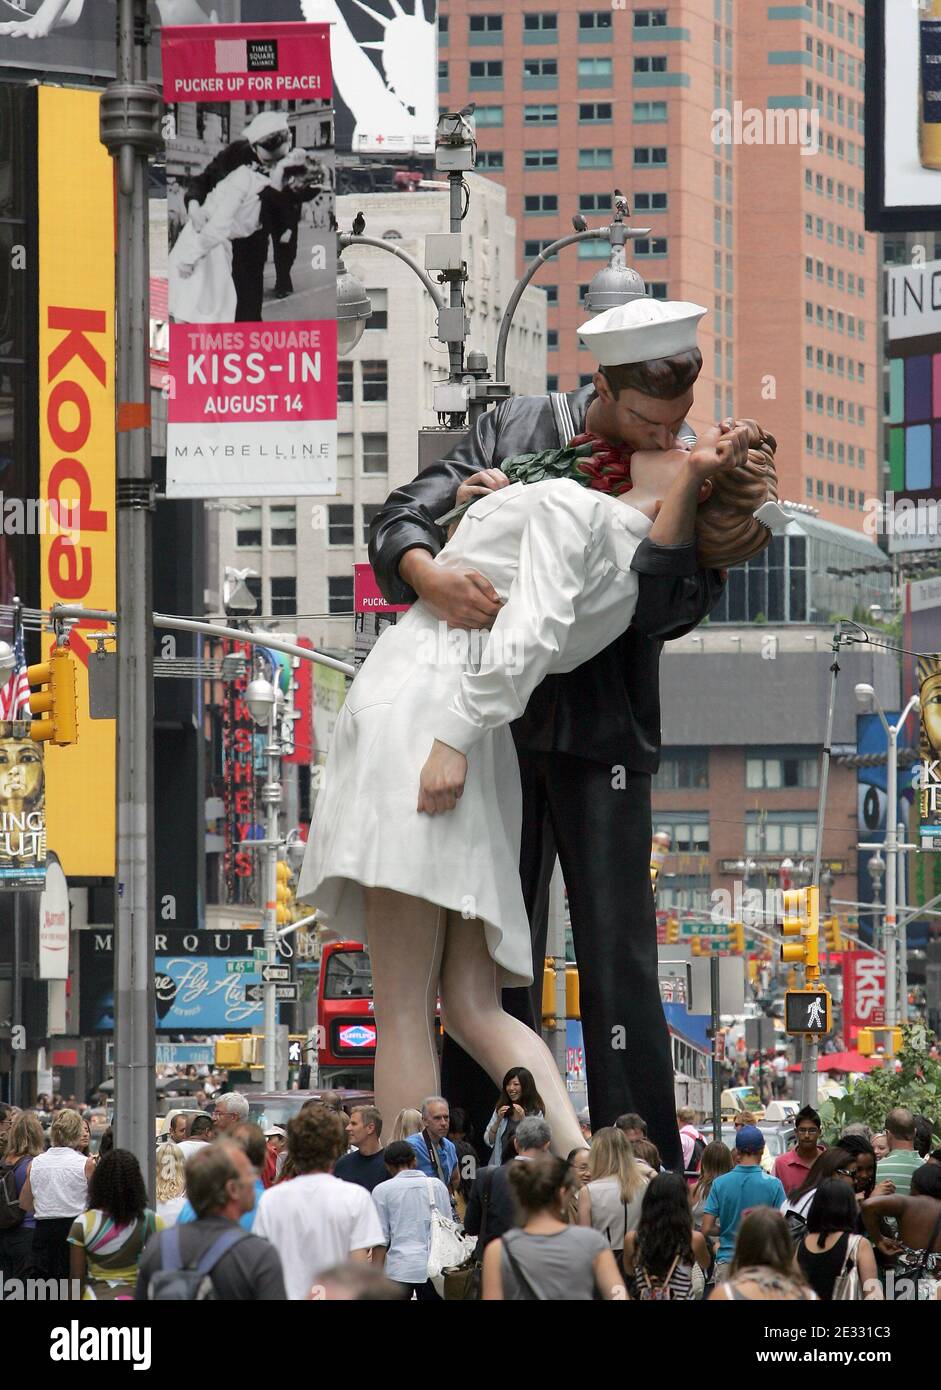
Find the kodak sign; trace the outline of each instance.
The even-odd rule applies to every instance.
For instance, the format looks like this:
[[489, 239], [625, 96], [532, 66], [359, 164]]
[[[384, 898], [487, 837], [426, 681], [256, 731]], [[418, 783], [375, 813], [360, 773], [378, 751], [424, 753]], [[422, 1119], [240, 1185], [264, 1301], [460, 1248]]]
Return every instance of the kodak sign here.
[[[41, 602], [45, 609], [58, 602], [107, 609], [115, 608], [114, 196], [111, 159], [99, 140], [99, 95], [95, 91], [39, 87], [39, 388], [40, 496], [44, 502], [74, 509], [70, 531], [41, 534]], [[115, 792], [115, 722], [89, 719], [87, 662], [94, 647], [88, 630], [106, 625], [89, 621], [73, 629], [70, 641], [78, 663], [78, 744], [45, 749], [47, 840], [68, 877], [114, 874]]]

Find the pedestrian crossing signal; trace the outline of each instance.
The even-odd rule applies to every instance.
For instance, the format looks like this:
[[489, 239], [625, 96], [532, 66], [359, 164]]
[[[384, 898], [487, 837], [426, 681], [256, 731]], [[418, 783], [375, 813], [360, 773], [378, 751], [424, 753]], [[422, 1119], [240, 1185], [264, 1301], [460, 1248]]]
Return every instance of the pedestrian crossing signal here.
[[824, 989], [786, 991], [785, 996], [785, 1031], [789, 1034], [808, 1034], [825, 1035], [831, 1031], [832, 1023], [832, 1008], [830, 992]]

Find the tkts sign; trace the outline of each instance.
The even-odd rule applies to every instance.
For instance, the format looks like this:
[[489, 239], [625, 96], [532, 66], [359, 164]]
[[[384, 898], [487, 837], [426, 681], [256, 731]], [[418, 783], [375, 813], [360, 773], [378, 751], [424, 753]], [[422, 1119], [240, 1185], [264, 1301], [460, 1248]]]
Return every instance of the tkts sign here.
[[845, 1040], [849, 1046], [853, 1044], [861, 1028], [885, 1025], [885, 963], [883, 958], [869, 952], [845, 952], [843, 960], [844, 990], [843, 1011]]

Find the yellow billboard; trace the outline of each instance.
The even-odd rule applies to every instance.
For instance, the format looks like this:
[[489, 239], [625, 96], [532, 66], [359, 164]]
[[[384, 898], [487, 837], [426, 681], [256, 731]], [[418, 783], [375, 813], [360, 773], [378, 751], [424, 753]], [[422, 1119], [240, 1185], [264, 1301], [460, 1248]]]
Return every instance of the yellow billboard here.
[[[38, 94], [40, 497], [44, 503], [74, 508], [71, 532], [41, 532], [41, 606], [62, 602], [110, 610], [116, 605], [115, 508], [114, 279], [115, 224], [112, 161], [99, 139], [99, 94], [93, 91], [40, 86]], [[115, 721], [89, 719], [88, 679], [89, 639], [85, 631], [104, 624], [84, 622], [73, 630], [70, 643], [78, 663], [78, 744], [65, 747], [47, 746], [45, 753], [47, 844], [57, 855], [67, 877], [113, 875], [115, 848]]]

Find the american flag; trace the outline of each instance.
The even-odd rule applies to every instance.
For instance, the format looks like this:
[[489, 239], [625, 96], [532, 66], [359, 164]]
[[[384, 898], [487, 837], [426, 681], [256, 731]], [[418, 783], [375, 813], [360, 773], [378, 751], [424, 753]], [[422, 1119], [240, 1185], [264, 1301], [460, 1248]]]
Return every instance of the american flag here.
[[15, 668], [8, 682], [0, 691], [0, 719], [9, 720], [31, 717], [28, 706], [30, 691], [27, 675], [27, 666], [22, 628], [17, 633], [14, 646]]

